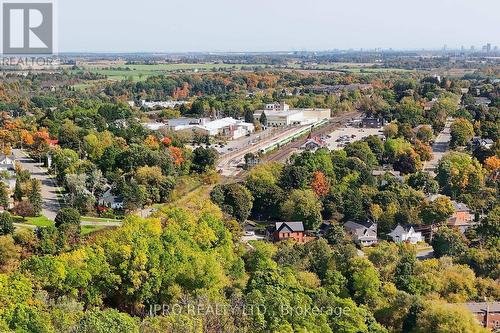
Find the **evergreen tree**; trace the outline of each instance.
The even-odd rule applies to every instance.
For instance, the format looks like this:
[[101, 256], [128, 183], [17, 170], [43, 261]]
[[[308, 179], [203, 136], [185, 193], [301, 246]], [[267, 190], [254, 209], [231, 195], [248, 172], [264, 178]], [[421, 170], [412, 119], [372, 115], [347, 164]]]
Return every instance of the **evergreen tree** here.
[[14, 227], [11, 215], [7, 212], [4, 212], [0, 213], [0, 234], [1, 236], [11, 234], [13, 234], [14, 230]]
[[266, 127], [267, 127], [267, 116], [264, 114], [266, 113], [262, 113], [259, 120], [262, 125]]
[[14, 200], [19, 202], [22, 201], [23, 196], [23, 192], [20, 179], [18, 178], [17, 177], [15, 187], [13, 195]]
[[32, 206], [35, 215], [39, 215], [41, 213], [42, 209], [42, 204], [43, 204], [42, 200], [41, 191], [41, 181], [37, 179], [32, 179], [30, 182], [30, 187], [28, 195], [28, 199]]
[[5, 209], [9, 208], [8, 207], [9, 201], [9, 191], [6, 185], [2, 182], [0, 182], [0, 206], [1, 206]]

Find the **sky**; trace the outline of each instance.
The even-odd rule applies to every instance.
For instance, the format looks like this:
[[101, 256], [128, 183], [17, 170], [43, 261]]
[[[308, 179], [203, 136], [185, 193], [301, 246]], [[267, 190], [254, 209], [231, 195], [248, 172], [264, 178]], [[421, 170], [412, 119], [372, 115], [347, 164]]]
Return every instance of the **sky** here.
[[480, 46], [489, 43], [500, 46], [500, 0], [238, 0], [57, 0], [57, 15], [58, 47], [60, 52], [211, 52], [320, 51], [338, 49], [362, 49], [382, 48], [405, 49], [441, 49], [445, 44], [450, 48]]

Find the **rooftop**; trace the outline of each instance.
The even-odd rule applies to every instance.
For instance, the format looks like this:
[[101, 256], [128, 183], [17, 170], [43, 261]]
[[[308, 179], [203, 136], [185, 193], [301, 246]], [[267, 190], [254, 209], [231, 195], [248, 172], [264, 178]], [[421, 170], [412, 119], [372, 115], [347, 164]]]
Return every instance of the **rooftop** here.
[[278, 232], [302, 232], [304, 231], [304, 227], [302, 222], [276, 222], [275, 226], [275, 230]]

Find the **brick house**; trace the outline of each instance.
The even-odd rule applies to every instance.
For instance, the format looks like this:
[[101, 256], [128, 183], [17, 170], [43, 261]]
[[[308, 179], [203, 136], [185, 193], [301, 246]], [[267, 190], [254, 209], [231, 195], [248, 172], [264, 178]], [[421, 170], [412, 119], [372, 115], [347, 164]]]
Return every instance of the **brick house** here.
[[477, 320], [482, 326], [491, 330], [492, 331], [496, 331], [500, 330], [500, 302], [481, 302], [479, 303], [466, 303], [465, 305], [473, 314]]
[[276, 242], [291, 239], [299, 243], [306, 243], [306, 238], [303, 223], [301, 222], [276, 222], [274, 231], [273, 236], [273, 240]]

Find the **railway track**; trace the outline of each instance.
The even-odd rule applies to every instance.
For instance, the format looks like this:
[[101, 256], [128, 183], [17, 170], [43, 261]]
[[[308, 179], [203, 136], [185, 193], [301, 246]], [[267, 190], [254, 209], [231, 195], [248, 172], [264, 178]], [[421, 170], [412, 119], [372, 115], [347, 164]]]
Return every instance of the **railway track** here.
[[[276, 162], [280, 162], [284, 161], [290, 157], [293, 152], [303, 146], [307, 140], [307, 138], [302, 138], [291, 142], [277, 150], [268, 154], [263, 157], [263, 161], [268, 162], [274, 161]], [[331, 133], [335, 130], [344, 125], [353, 118], [361, 116], [361, 113], [357, 112], [352, 112], [344, 114], [332, 118], [328, 124], [317, 129], [312, 131], [311, 136], [313, 137], [327, 135]]]

